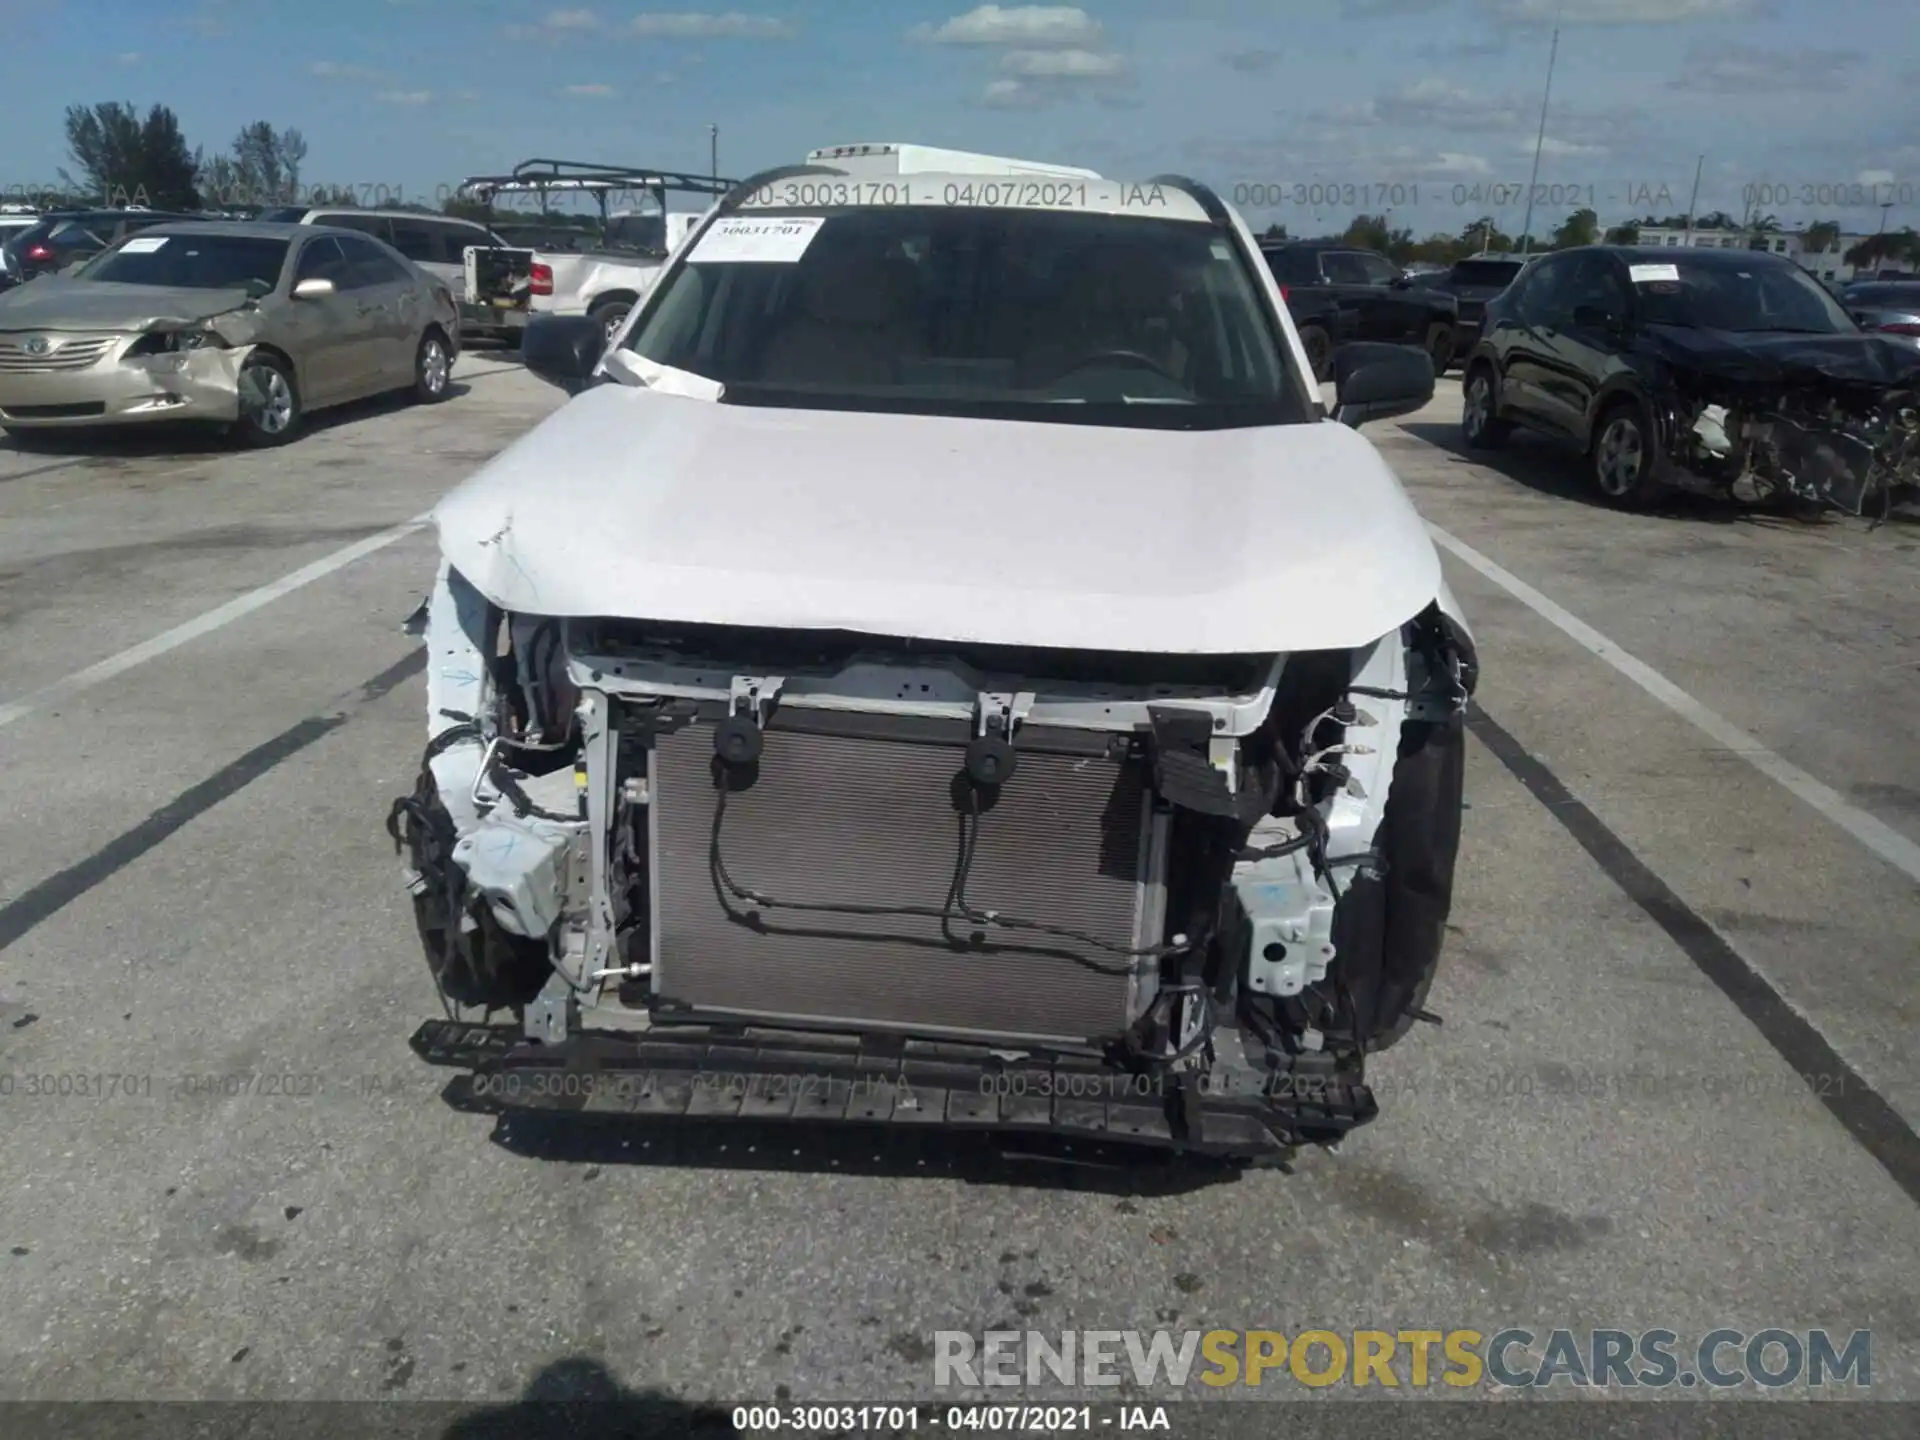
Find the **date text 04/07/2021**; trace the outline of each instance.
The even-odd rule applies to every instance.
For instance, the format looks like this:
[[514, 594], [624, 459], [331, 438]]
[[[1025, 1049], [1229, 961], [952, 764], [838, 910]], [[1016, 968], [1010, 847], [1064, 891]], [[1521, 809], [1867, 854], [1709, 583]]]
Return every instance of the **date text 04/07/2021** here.
[[1166, 209], [1181, 192], [1159, 184], [1036, 177], [1002, 177], [956, 180], [927, 177], [902, 177], [883, 180], [817, 179], [809, 178], [774, 181], [755, 190], [741, 203], [741, 210], [794, 208], [803, 209], [854, 207], [955, 207], [1063, 209], [1109, 208], [1128, 209]]
[[1165, 1405], [1020, 1405], [960, 1404], [934, 1407], [915, 1404], [825, 1405], [744, 1405], [734, 1407], [731, 1420], [737, 1432], [854, 1433], [872, 1430], [895, 1434], [922, 1430], [1017, 1434], [1064, 1434], [1103, 1431], [1172, 1431]]

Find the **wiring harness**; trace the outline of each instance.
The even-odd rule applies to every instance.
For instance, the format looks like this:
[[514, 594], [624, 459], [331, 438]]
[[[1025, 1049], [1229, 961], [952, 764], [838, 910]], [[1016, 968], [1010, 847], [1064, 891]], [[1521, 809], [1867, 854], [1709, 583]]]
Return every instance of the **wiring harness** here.
[[[976, 907], [967, 901], [966, 888], [978, 842], [981, 818], [978, 790], [969, 789], [969, 808], [959, 813], [959, 833], [954, 869], [945, 904], [938, 906], [864, 904], [782, 900], [737, 882], [727, 867], [722, 850], [722, 835], [729, 791], [723, 776], [717, 786], [709, 849], [709, 869], [719, 886], [736, 900], [765, 909], [875, 917], [915, 917], [940, 921], [944, 938], [957, 945], [965, 944], [950, 928], [954, 922], [1032, 933], [1068, 941], [1130, 961], [1145, 958], [1164, 958], [1197, 950], [1203, 942], [1176, 935], [1170, 943], [1137, 948], [1118, 945], [1087, 933]], [[1129, 974], [1134, 967], [1130, 964], [1107, 964], [1088, 959], [1087, 964], [1106, 973]]]

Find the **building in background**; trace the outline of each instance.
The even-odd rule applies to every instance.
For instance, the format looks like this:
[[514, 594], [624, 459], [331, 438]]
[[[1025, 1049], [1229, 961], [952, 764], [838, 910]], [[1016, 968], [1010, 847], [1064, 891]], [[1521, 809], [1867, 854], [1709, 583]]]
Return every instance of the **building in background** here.
[[[1822, 249], [1807, 249], [1808, 231], [1795, 231], [1699, 227], [1689, 230], [1679, 227], [1644, 227], [1638, 230], [1638, 243], [1647, 246], [1761, 250], [1790, 258], [1819, 279], [1844, 281], [1855, 278], [1856, 268], [1845, 261], [1846, 252], [1870, 237], [1864, 233], [1841, 233]], [[1863, 267], [1863, 273], [1877, 273], [1880, 266]]]

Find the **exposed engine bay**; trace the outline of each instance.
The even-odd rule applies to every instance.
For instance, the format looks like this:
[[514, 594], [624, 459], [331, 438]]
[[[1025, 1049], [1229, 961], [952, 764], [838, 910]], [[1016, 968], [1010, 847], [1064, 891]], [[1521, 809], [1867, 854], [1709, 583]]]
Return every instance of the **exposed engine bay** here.
[[1676, 486], [1755, 504], [1798, 502], [1883, 518], [1894, 505], [1920, 498], [1920, 384], [1897, 388], [1865, 377], [1844, 379], [1810, 372], [1751, 379], [1692, 373], [1669, 390], [1666, 430]]
[[1332, 1140], [1375, 1115], [1364, 1062], [1422, 1018], [1445, 927], [1462, 809], [1463, 711], [1477, 679], [1470, 639], [1436, 604], [1360, 649], [1241, 655], [1151, 655], [922, 642], [869, 634], [507, 615], [446, 564], [422, 619], [429, 656], [430, 739], [416, 787], [390, 814], [428, 961], [450, 1017], [514, 1010], [521, 1036], [495, 1063], [493, 1093], [518, 1102], [650, 1114], [879, 1121], [1066, 1133], [1249, 1158]]
[[472, 247], [467, 254], [467, 301], [499, 311], [525, 311], [529, 308], [532, 289], [532, 268], [535, 252], [530, 249], [495, 247]]

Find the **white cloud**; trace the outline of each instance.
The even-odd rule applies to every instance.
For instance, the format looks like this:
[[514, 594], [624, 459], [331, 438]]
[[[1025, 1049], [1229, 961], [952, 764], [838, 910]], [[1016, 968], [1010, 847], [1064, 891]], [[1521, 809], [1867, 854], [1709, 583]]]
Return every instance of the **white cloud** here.
[[[1540, 120], [1539, 99], [1477, 90], [1429, 75], [1400, 90], [1371, 100], [1323, 111], [1310, 118], [1351, 131], [1379, 127], [1416, 134], [1432, 145], [1459, 144], [1471, 137], [1502, 137], [1491, 142], [1498, 153], [1533, 154]], [[1623, 109], [1597, 109], [1561, 104], [1553, 106], [1549, 117], [1554, 130], [1541, 147], [1543, 154], [1565, 157], [1596, 157], [1611, 153], [1614, 144], [1636, 142], [1641, 129], [1636, 116]]]
[[[1608, 148], [1602, 145], [1569, 141], [1549, 135], [1538, 141], [1538, 148], [1543, 156], [1558, 157], [1600, 156], [1608, 153]], [[1522, 137], [1516, 140], [1514, 147], [1516, 153], [1530, 156], [1535, 152], [1536, 139]]]
[[1863, 170], [1857, 173], [1854, 183], [1863, 186], [1892, 186], [1896, 184], [1896, 177], [1893, 171], [1875, 169], [1877, 170]]
[[1038, 79], [1104, 79], [1120, 75], [1126, 69], [1120, 56], [1078, 49], [1058, 50], [1019, 50], [1007, 52], [1001, 59], [999, 67], [1015, 76]]
[[910, 39], [931, 43], [978, 47], [1003, 47], [996, 64], [1002, 75], [986, 82], [978, 103], [994, 109], [1036, 109], [1055, 104], [1085, 100], [1110, 106], [1126, 103], [1125, 88], [1131, 82], [1124, 58], [1101, 47], [1101, 27], [1076, 6], [1001, 6], [989, 4], [951, 18], [936, 27], [921, 24], [908, 33]]
[[549, 12], [541, 23], [548, 29], [563, 31], [591, 31], [599, 28], [600, 20], [596, 13], [589, 9], [563, 9]]
[[410, 91], [383, 91], [377, 98], [383, 103], [410, 106], [418, 106], [430, 103], [435, 97], [434, 92], [429, 90], [414, 90]]
[[1776, 51], [1745, 44], [1730, 44], [1691, 52], [1680, 74], [1668, 82], [1670, 90], [1745, 95], [1763, 100], [1780, 91], [1826, 91], [1844, 88], [1866, 57], [1857, 51], [1802, 49]]
[[1469, 131], [1497, 131], [1525, 127], [1528, 116], [1527, 106], [1515, 100], [1461, 87], [1440, 78], [1426, 76], [1395, 95], [1381, 97], [1372, 106], [1374, 116], [1381, 122], [1425, 129], [1436, 128]]
[[363, 66], [325, 61], [315, 61], [309, 67], [309, 72], [316, 77], [364, 82], [377, 82], [389, 78], [383, 73]]
[[[1399, 198], [1412, 205], [1411, 185], [1444, 180], [1454, 181], [1511, 172], [1512, 164], [1494, 165], [1487, 156], [1462, 149], [1440, 149], [1427, 144], [1380, 144], [1375, 133], [1348, 127], [1317, 128], [1289, 118], [1273, 133], [1189, 140], [1181, 149], [1198, 173], [1216, 178], [1222, 187], [1237, 184], [1297, 184], [1325, 187], [1332, 196], [1317, 213], [1322, 217], [1356, 197], [1347, 193], [1346, 187], [1368, 187], [1368, 199], [1375, 207]], [[1371, 192], [1379, 185], [1408, 185], [1404, 197], [1377, 197]], [[1432, 205], [1437, 193], [1420, 197]], [[1346, 208], [1363, 208], [1367, 201]]]
[[618, 93], [612, 86], [599, 83], [584, 83], [566, 85], [562, 93], [572, 96], [587, 98], [612, 98]]
[[1011, 45], [1029, 48], [1045, 46], [1087, 47], [1098, 43], [1103, 30], [1084, 10], [1074, 6], [1003, 6], [988, 4], [949, 19], [937, 27], [919, 25], [909, 32], [910, 38], [937, 43], [971, 45]]
[[994, 109], [1038, 109], [1061, 104], [1089, 102], [1108, 108], [1138, 108], [1138, 101], [1130, 95], [1124, 71], [1097, 75], [1037, 75], [998, 78], [988, 82], [981, 93], [980, 103]]
[[750, 39], [790, 39], [798, 30], [791, 22], [772, 17], [738, 13], [680, 12], [676, 13], [645, 13], [635, 16], [627, 27], [632, 34], [650, 38]]
[[125, 67], [129, 67], [137, 65], [143, 60], [142, 52], [130, 51], [118, 54], [115, 58], [118, 65]]

